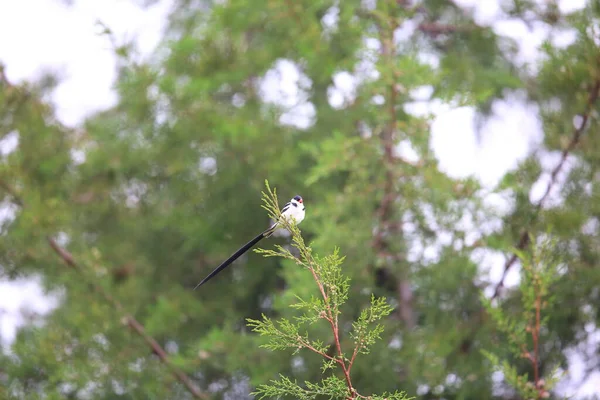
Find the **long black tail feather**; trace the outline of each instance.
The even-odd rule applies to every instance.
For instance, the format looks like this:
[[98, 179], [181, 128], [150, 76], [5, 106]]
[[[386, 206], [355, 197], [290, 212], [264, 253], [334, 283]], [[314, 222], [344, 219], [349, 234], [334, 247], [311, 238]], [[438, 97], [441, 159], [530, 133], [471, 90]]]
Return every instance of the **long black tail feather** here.
[[274, 224], [268, 229], [261, 233], [257, 236], [251, 240], [238, 250], [220, 265], [207, 276], [198, 284], [194, 287], [194, 291], [195, 290], [207, 282], [228, 266], [236, 260], [242, 255], [264, 238], [270, 236], [275, 230], [277, 224]]

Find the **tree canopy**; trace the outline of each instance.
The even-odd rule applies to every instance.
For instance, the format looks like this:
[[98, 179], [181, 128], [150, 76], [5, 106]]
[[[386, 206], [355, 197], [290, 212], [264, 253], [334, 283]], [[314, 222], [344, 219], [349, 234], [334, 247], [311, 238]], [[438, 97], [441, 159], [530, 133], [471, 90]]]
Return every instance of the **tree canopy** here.
[[[268, 213], [260, 207], [265, 178], [284, 200], [301, 193], [308, 213], [297, 235], [316, 254], [342, 254], [345, 258], [339, 272], [349, 279], [348, 297], [339, 308], [339, 345], [353, 344], [353, 325], [376, 298], [385, 298], [390, 313], [381, 319], [380, 339], [356, 360], [351, 372], [353, 385], [364, 395], [399, 392], [425, 399], [500, 399], [561, 397], [551, 384], [569, 371], [568, 354], [582, 350], [587, 375], [600, 367], [600, 348], [591, 346], [600, 320], [600, 147], [599, 124], [600, 60], [597, 1], [568, 12], [555, 1], [503, 0], [501, 18], [528, 27], [542, 27], [548, 33], [535, 60], [523, 59], [518, 42], [476, 18], [475, 11], [452, 0], [305, 0], [225, 1], [175, 0], [163, 40], [149, 59], [135, 59], [135, 43], [114, 47], [118, 57], [117, 104], [88, 118], [76, 129], [61, 124], [48, 97], [58, 82], [51, 74], [31, 82], [11, 82], [0, 67], [0, 141], [17, 140], [15, 150], [0, 156], [0, 206], [9, 216], [0, 222], [0, 271], [2, 279], [39, 278], [45, 292], [60, 299], [57, 309], [20, 329], [15, 342], [0, 352], [0, 397], [36, 399], [244, 399], [280, 375], [299, 384], [343, 377], [338, 369], [322, 369], [323, 356], [310, 351], [270, 351], [248, 321], [295, 321], [297, 300], [320, 296], [313, 275], [290, 259], [262, 256], [251, 251], [197, 292], [191, 289], [234, 250], [270, 225]], [[473, 107], [483, 128], [499, 101], [517, 101], [538, 113], [543, 142], [493, 187], [484, 186], [474, 177], [457, 179], [443, 171], [431, 145], [433, 112], [414, 112], [418, 104]], [[310, 326], [310, 336], [322, 341], [324, 354], [337, 345], [327, 323]], [[487, 254], [505, 259], [501, 280], [491, 282]], [[290, 235], [276, 235], [261, 247], [289, 249]], [[519, 284], [505, 288], [504, 281], [510, 271], [519, 271]], [[292, 90], [279, 84], [283, 72], [295, 76]], [[493, 198], [503, 201], [506, 211], [494, 206]], [[568, 44], [554, 38], [569, 35]]]

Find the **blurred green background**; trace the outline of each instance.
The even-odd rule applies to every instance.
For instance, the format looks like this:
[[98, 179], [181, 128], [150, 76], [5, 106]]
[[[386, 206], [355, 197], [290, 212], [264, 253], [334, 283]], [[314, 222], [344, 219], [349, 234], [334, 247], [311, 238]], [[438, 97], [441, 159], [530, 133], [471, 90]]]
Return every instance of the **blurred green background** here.
[[[594, 0], [575, 8], [565, 2], [522, 0], [490, 2], [493, 19], [467, 1], [340, 0], [175, 0], [169, 5], [166, 26], [157, 47], [143, 57], [136, 39], [113, 33], [109, 22], [96, 31], [116, 57], [115, 104], [88, 116], [75, 127], [60, 120], [52, 95], [63, 77], [51, 72], [26, 81], [9, 78], [10, 62], [0, 69], [0, 273], [5, 288], [22, 279], [37, 279], [56, 307], [46, 315], [32, 314], [0, 355], [0, 398], [47, 399], [184, 399], [193, 397], [136, 333], [123, 324], [122, 313], [87, 286], [91, 280], [118, 301], [168, 353], [171, 360], [212, 399], [247, 399], [255, 386], [285, 373], [298, 381], [315, 380], [321, 375], [318, 355], [270, 352], [258, 347], [265, 341], [248, 330], [245, 318], [292, 316], [294, 297], [317, 294], [311, 275], [289, 262], [249, 253], [199, 291], [190, 290], [213, 268], [270, 223], [259, 202], [266, 178], [284, 201], [299, 193], [305, 198], [307, 216], [300, 229], [315, 251], [326, 255], [337, 245], [347, 258], [343, 270], [352, 280], [351, 295], [341, 317], [347, 330], [373, 294], [387, 297], [396, 310], [387, 320], [383, 340], [353, 367], [353, 380], [363, 394], [397, 390], [425, 399], [518, 399], [480, 350], [492, 350], [513, 361], [522, 373], [532, 372], [529, 363], [515, 356], [482, 310], [481, 294], [495, 297], [506, 309], [519, 316], [518, 263], [510, 264], [507, 287], [498, 284], [514, 247], [524, 246], [523, 233], [554, 237], [565, 265], [564, 274], [551, 289], [556, 301], [545, 312], [547, 327], [541, 340], [540, 369], [544, 376], [558, 366], [566, 375], [553, 397], [574, 393], [581, 399], [592, 392], [578, 391], [600, 366], [598, 331], [600, 292], [600, 144], [597, 97], [600, 88], [599, 5]], [[70, 270], [50, 248], [45, 237], [54, 237], [81, 264], [81, 271]], [[440, 154], [471, 166], [475, 174], [450, 173]], [[471, 117], [468, 133], [459, 116], [442, 118], [450, 110], [466, 110]], [[496, 177], [480, 170], [497, 168], [487, 157], [507, 166]], [[286, 244], [286, 237], [276, 237], [260, 245]], [[153, 8], [161, 1], [147, 1], [137, 6]], [[513, 149], [526, 146], [517, 163]], [[325, 326], [321, 340], [331, 340]], [[1, 289], [0, 298], [15, 292]], [[14, 6], [0, 3], [0, 12]], [[2, 39], [20, 43], [18, 36]]]

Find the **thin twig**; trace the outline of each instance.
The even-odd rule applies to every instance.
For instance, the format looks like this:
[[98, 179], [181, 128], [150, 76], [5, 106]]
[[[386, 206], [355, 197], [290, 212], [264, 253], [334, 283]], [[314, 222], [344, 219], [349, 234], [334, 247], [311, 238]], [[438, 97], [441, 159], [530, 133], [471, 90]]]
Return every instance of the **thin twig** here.
[[7, 182], [0, 178], [0, 187], [10, 195], [19, 206], [24, 207], [24, 202], [22, 199], [12, 187]]
[[348, 367], [348, 372], [350, 373], [351, 370], [357, 355], [360, 347], [360, 341], [358, 341], [354, 348], [353, 353], [349, 362]]
[[[169, 369], [175, 378], [186, 387], [191, 394], [196, 398], [201, 399], [207, 399], [210, 397], [202, 392], [190, 378], [186, 374], [171, 363], [166, 352], [155, 339], [146, 333], [143, 325], [132, 316], [126, 313], [124, 308], [121, 303], [112, 296], [99, 285], [89, 282], [89, 286], [96, 292], [101, 295], [104, 299], [120, 312], [125, 314], [124, 319], [128, 326], [140, 336], [150, 346], [153, 351], [159, 358]], [[73, 269], [81, 271], [80, 267], [75, 261], [72, 255], [66, 250], [57, 244], [54, 239], [48, 237], [47, 239], [50, 246], [67, 265]]]
[[324, 352], [317, 349], [309, 343], [305, 341], [300, 338], [298, 341], [300, 345], [332, 361], [336, 361], [339, 365], [342, 361], [342, 360], [337, 359]]

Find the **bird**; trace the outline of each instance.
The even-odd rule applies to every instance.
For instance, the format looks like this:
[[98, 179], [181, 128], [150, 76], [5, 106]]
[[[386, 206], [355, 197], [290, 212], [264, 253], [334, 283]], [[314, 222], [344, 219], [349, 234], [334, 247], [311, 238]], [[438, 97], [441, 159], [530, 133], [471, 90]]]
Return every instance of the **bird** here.
[[[282, 221], [278, 220], [267, 229], [251, 240], [239, 249], [194, 287], [195, 290], [207, 282], [219, 273], [264, 238], [270, 237], [278, 228]], [[285, 218], [290, 223], [298, 224], [304, 220], [305, 216], [305, 206], [303, 202], [303, 198], [299, 195], [295, 195], [289, 202], [285, 204], [281, 211], [281, 218]]]

